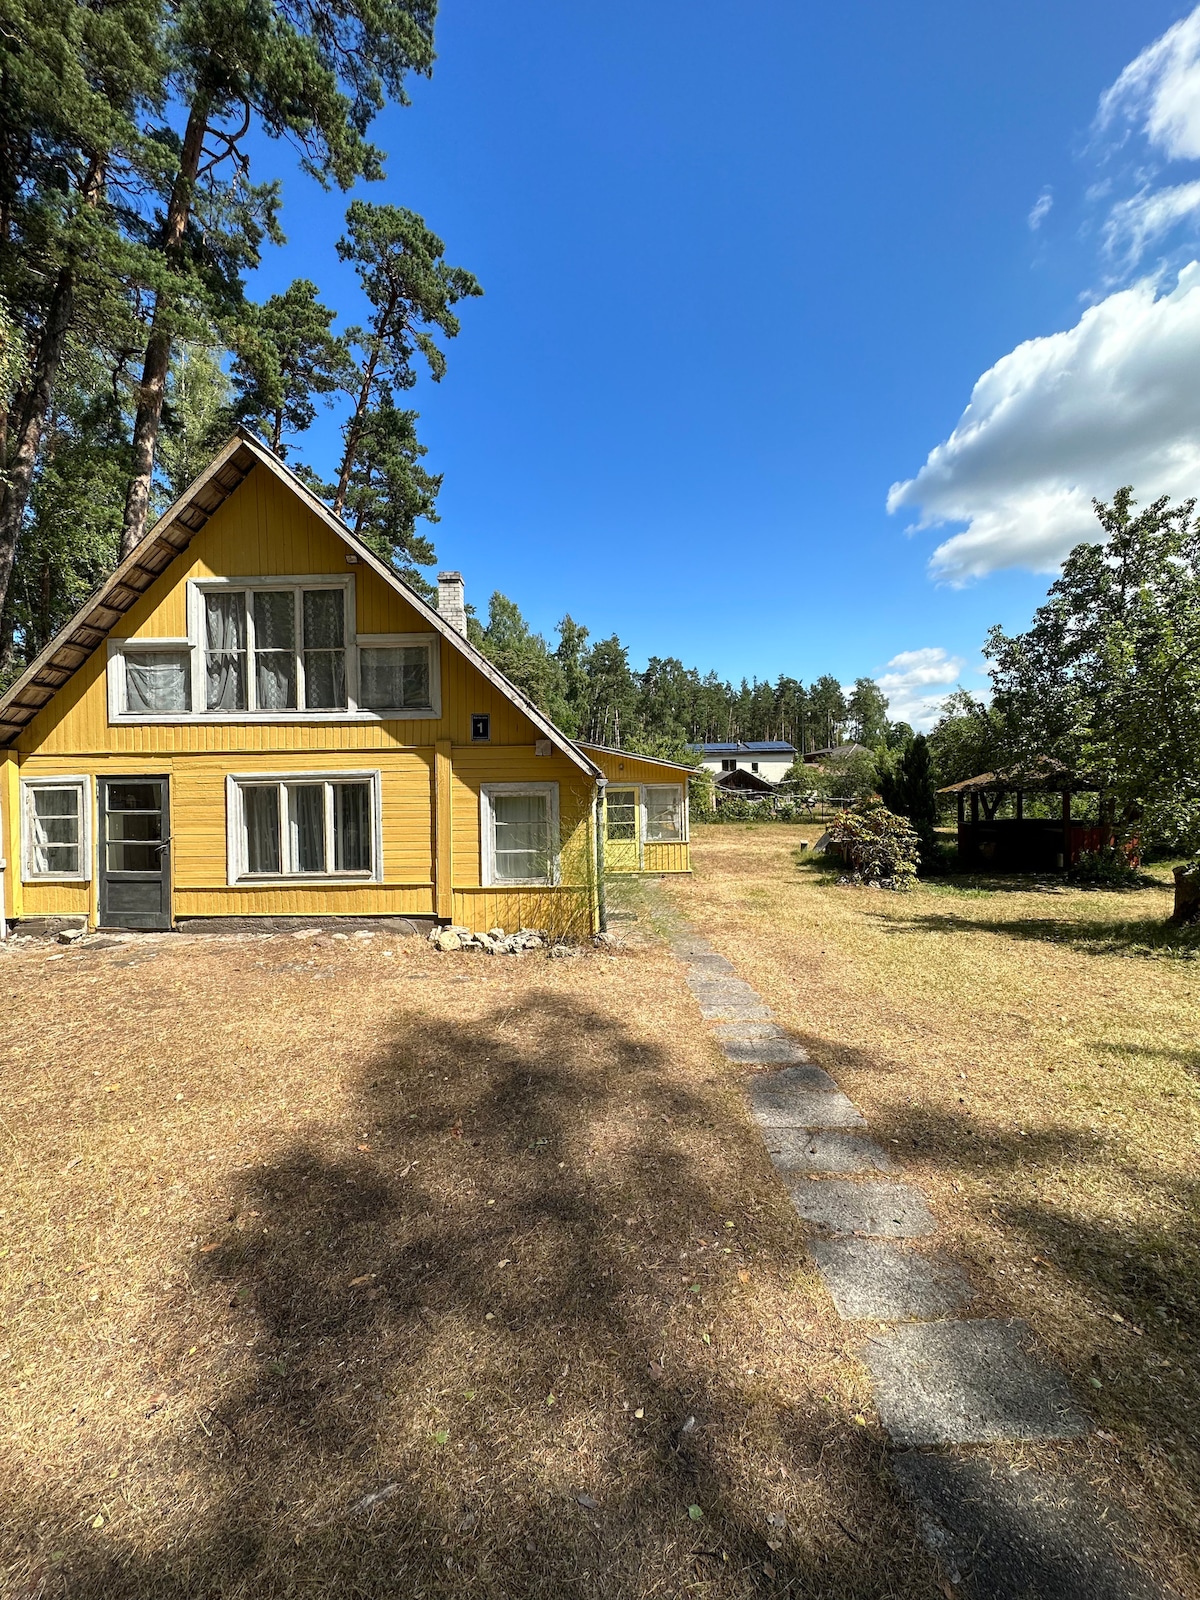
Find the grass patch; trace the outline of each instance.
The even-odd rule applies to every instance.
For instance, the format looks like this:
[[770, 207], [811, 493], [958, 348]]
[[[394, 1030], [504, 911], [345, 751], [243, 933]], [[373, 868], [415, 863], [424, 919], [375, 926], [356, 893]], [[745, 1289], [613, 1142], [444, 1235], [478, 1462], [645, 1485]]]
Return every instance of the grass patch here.
[[976, 1313], [1025, 1317], [1065, 1368], [1100, 1429], [1080, 1452], [1094, 1481], [1115, 1491], [1133, 1515], [1141, 1549], [1181, 1594], [1200, 1594], [1200, 1237], [1200, 970], [1190, 958], [1195, 947], [1163, 927], [1172, 905], [1168, 881], [1140, 893], [1136, 919], [1127, 893], [1035, 893], [1032, 884], [985, 887], [922, 881], [907, 895], [843, 887], [796, 855], [803, 830], [781, 828], [773, 834], [706, 833], [693, 844], [694, 879], [668, 882], [663, 889], [733, 962], [861, 1108], [873, 1130], [933, 1201], [941, 1243], [966, 1263], [979, 1290]]
[[640, 1597], [645, 1595], [928, 1597], [937, 1579], [891, 1486], [864, 1376], [804, 1255], [802, 1232], [746, 1112], [738, 1073], [721, 1063], [674, 961], [660, 949], [564, 960], [437, 956], [421, 941], [342, 940], [155, 938], [100, 952], [27, 946], [0, 954], [4, 1017], [0, 1192], [0, 1593], [122, 1600], [320, 1596]]

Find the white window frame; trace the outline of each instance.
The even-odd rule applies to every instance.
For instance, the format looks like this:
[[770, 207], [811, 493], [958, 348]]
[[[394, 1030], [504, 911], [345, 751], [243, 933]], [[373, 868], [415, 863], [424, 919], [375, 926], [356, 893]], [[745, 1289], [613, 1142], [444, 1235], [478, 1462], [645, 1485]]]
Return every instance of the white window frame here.
[[[342, 770], [229, 773], [226, 778], [227, 883], [229, 887], [250, 885], [279, 887], [359, 884], [383, 881], [383, 857], [381, 790], [381, 770]], [[372, 861], [369, 871], [339, 872], [328, 867], [320, 874], [282, 871], [276, 873], [250, 873], [247, 866], [247, 841], [243, 795], [245, 786], [365, 783], [369, 784], [372, 813], [370, 830]], [[327, 794], [325, 804], [325, 830], [326, 862], [333, 860], [333, 809]], [[287, 830], [286, 811], [281, 802], [281, 828]], [[281, 845], [286, 849], [286, 840], [281, 839]]]
[[[558, 887], [561, 881], [561, 843], [559, 797], [559, 784], [555, 782], [507, 782], [483, 784], [480, 791], [481, 874], [482, 886], [499, 888]], [[528, 879], [501, 879], [496, 876], [494, 817], [491, 798], [498, 795], [543, 795], [548, 797], [548, 826], [554, 847], [548, 876]]]
[[[187, 637], [170, 639], [135, 637], [108, 640], [107, 709], [111, 724], [209, 724], [429, 720], [441, 718], [440, 638], [435, 632], [356, 635], [356, 587], [354, 574], [326, 574], [322, 573], [190, 578], [186, 590]], [[343, 592], [347, 706], [343, 708], [289, 708], [268, 710], [208, 711], [207, 706], [205, 595], [219, 591], [293, 590], [297, 597], [297, 700], [304, 700], [303, 669], [301, 589], [339, 589]], [[426, 709], [363, 709], [358, 702], [358, 648], [423, 645], [428, 646], [430, 659], [430, 707]], [[131, 713], [126, 710], [125, 652], [159, 651], [190, 654], [190, 711]], [[253, 669], [253, 606], [247, 603], [247, 696], [254, 695], [257, 677]]]
[[[74, 774], [21, 778], [21, 869], [23, 882], [36, 884], [55, 883], [91, 883], [93, 876], [92, 820], [94, 787], [91, 776]], [[75, 873], [37, 871], [34, 866], [32, 794], [36, 789], [74, 788], [80, 792], [80, 870]]]
[[[687, 783], [654, 783], [641, 785], [641, 838], [644, 844], [685, 844], [689, 842], [689, 796]], [[680, 797], [680, 838], [664, 840], [651, 838], [648, 832], [649, 823], [646, 793], [650, 789], [673, 789]]]
[[441, 653], [439, 636], [431, 633], [398, 633], [394, 634], [367, 634], [355, 635], [355, 652], [371, 649], [406, 648], [425, 645], [429, 652], [429, 681], [430, 707], [425, 709], [387, 708], [362, 708], [365, 715], [392, 720], [415, 718], [429, 718], [440, 715], [441, 685], [440, 678]]

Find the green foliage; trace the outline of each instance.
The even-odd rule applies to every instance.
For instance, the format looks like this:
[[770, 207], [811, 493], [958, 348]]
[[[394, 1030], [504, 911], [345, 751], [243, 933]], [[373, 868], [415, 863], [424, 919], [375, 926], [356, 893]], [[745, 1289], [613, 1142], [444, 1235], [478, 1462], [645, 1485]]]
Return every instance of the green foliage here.
[[231, 430], [232, 387], [220, 363], [218, 350], [198, 344], [182, 343], [172, 359], [164, 415], [164, 427], [159, 446], [159, 463], [165, 483], [160, 509], [165, 509], [208, 464]]
[[487, 625], [483, 628], [473, 619], [469, 619], [469, 636], [509, 680], [565, 732], [573, 733], [571, 710], [566, 699], [561, 665], [549, 649], [543, 636], [530, 629], [516, 604], [497, 590], [490, 598]]
[[941, 787], [995, 770], [1004, 763], [1006, 736], [1003, 719], [996, 711], [961, 688], [950, 695], [944, 703], [941, 717], [927, 738], [936, 786]]
[[869, 748], [887, 743], [888, 725], [887, 716], [888, 702], [886, 697], [873, 680], [867, 677], [861, 677], [856, 680], [847, 704], [847, 708], [853, 739]]
[[296, 279], [282, 295], [274, 295], [260, 306], [249, 306], [236, 331], [232, 376], [237, 398], [236, 417], [261, 431], [274, 451], [286, 458], [288, 447], [283, 435], [305, 433], [317, 416], [315, 398], [331, 404], [332, 397], [350, 381], [354, 364], [344, 341], [331, 332], [335, 313], [320, 302], [316, 286], [307, 279]]
[[1123, 487], [1109, 504], [1094, 502], [1105, 540], [1076, 546], [1027, 632], [1010, 637], [993, 628], [985, 651], [991, 662], [994, 708], [1003, 722], [1007, 754], [1014, 760], [1053, 759], [1104, 784], [1118, 832], [1191, 855], [1200, 854], [1200, 530], [1192, 500], [1173, 506], [1163, 497], [1137, 513], [1131, 490]]
[[853, 871], [867, 881], [890, 880], [897, 889], [907, 889], [916, 877], [919, 858], [920, 843], [915, 830], [906, 818], [895, 815], [880, 801], [874, 800], [840, 814], [828, 828], [829, 842]]
[[905, 817], [912, 823], [920, 841], [922, 860], [926, 865], [933, 860], [938, 848], [935, 831], [938, 818], [938, 801], [928, 741], [924, 734], [918, 734], [891, 765], [891, 770], [881, 777], [880, 794], [884, 805], [894, 813]]
[[842, 756], [826, 759], [821, 767], [807, 766], [804, 771], [811, 775], [812, 787], [819, 793], [833, 798], [863, 800], [876, 793], [878, 782], [876, 759], [869, 750], [859, 749]]

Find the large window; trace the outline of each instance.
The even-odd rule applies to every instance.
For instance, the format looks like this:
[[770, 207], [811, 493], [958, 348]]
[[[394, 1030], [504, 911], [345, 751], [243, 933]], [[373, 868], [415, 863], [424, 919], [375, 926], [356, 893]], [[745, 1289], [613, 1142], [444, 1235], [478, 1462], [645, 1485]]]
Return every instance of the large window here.
[[496, 784], [483, 786], [481, 797], [481, 820], [483, 847], [483, 876], [485, 886], [555, 884], [558, 880], [559, 836], [558, 785], [554, 783], [535, 784]]
[[432, 717], [440, 714], [439, 647], [435, 634], [356, 635], [354, 579], [332, 577], [308, 579], [243, 579], [225, 583], [198, 579], [189, 584], [189, 639], [109, 641], [109, 707], [111, 720], [251, 720], [296, 717]]
[[682, 786], [674, 785], [648, 785], [643, 787], [643, 799], [645, 814], [645, 838], [647, 842], [681, 842], [685, 837], [685, 811]]
[[23, 783], [23, 862], [22, 875], [25, 880], [90, 880], [91, 874], [89, 779], [81, 777], [28, 780]]
[[379, 878], [378, 802], [379, 774], [351, 774], [266, 777], [245, 776], [229, 778], [229, 877], [232, 882], [249, 879], [304, 877]]
[[205, 707], [209, 711], [337, 710], [347, 708], [346, 639], [346, 593], [343, 586], [204, 590]]

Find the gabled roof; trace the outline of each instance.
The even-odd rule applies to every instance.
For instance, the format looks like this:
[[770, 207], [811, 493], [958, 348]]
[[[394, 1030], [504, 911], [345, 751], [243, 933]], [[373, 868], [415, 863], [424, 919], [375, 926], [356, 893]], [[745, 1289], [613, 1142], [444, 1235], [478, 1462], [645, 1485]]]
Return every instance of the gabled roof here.
[[443, 637], [531, 720], [577, 766], [594, 779], [604, 774], [509, 680], [419, 594], [406, 584], [269, 449], [250, 432], [240, 428], [109, 578], [41, 652], [0, 700], [0, 747], [10, 743], [87, 660], [119, 621], [257, 466], [279, 479], [354, 555], [418, 611], [430, 629]]
[[659, 766], [693, 775], [698, 774], [702, 769], [671, 761], [664, 758], [649, 756], [638, 752], [604, 746], [592, 741], [576, 740], [577, 746], [584, 751], [594, 751], [607, 755], [611, 755]]
[[692, 745], [688, 748], [701, 752], [706, 756], [727, 756], [753, 754], [795, 754], [797, 749], [788, 741], [755, 741], [739, 742], [717, 742]]
[[762, 775], [743, 768], [721, 773], [716, 777], [714, 787], [720, 790], [729, 791], [738, 789], [761, 793], [773, 793], [777, 791], [777, 786]]
[[965, 793], [999, 793], [1016, 790], [1057, 793], [1067, 790], [1079, 792], [1101, 792], [1105, 786], [1097, 777], [1076, 772], [1053, 758], [1039, 757], [1031, 761], [994, 772], [984, 773], [941, 788], [937, 791], [944, 794]]

